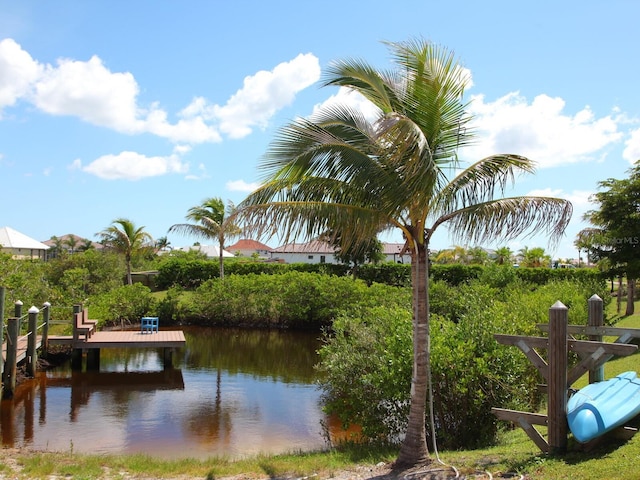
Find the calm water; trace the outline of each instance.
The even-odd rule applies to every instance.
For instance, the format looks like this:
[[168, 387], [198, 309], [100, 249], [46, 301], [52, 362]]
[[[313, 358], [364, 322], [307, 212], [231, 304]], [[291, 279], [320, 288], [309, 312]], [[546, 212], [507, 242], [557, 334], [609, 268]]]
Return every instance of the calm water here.
[[153, 349], [102, 349], [99, 372], [72, 372], [68, 366], [38, 374], [37, 378], [19, 387], [13, 400], [3, 401], [0, 410], [0, 434], [3, 446], [62, 451], [112, 453], [146, 453], [165, 458], [194, 457], [202, 458], [213, 455], [236, 457], [263, 452], [273, 453], [321, 448], [326, 445], [321, 423], [330, 423], [321, 410], [314, 366], [317, 361], [318, 335], [295, 332], [213, 329], [185, 329], [187, 346], [174, 352], [173, 369], [163, 371], [161, 351]]

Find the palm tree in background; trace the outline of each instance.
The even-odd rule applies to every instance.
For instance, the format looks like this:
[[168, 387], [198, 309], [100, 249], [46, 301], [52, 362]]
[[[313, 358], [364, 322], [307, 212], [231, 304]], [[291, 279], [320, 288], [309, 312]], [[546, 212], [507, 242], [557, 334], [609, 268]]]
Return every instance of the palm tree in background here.
[[360, 242], [383, 230], [400, 228], [411, 254], [414, 352], [411, 394], [407, 430], [397, 461], [398, 465], [426, 464], [431, 461], [426, 442], [425, 418], [430, 375], [430, 336], [429, 332], [428, 259], [430, 240], [439, 226], [446, 225], [456, 238], [478, 244], [497, 238], [510, 239], [529, 231], [549, 234], [552, 239], [559, 239], [571, 218], [572, 206], [567, 200], [543, 197], [494, 198], [496, 193], [503, 193], [518, 172], [534, 172], [533, 162], [519, 155], [503, 154], [488, 157], [460, 170], [456, 150], [469, 144], [474, 138], [463, 96], [469, 77], [450, 52], [424, 40], [388, 44], [397, 67], [395, 71], [380, 71], [361, 60], [338, 61], [330, 65], [324, 75], [323, 86], [345, 87], [361, 94], [379, 109], [376, 118], [369, 120], [362, 111], [340, 104], [326, 107], [307, 119], [300, 118], [279, 130], [261, 165], [266, 181], [239, 205], [241, 215], [250, 229], [260, 233], [278, 233], [286, 239], [301, 237], [311, 239], [327, 231], [339, 231], [344, 248]]
[[151, 235], [144, 230], [145, 226], [137, 227], [131, 220], [124, 218], [118, 218], [112, 222], [110, 226], [96, 235], [98, 236], [105, 247], [112, 248], [117, 252], [124, 255], [127, 269], [127, 284], [132, 285], [131, 268], [133, 255], [145, 249], [153, 247], [153, 239]]
[[500, 248], [496, 249], [495, 254], [495, 263], [502, 265], [507, 264], [511, 264], [513, 253], [510, 248], [505, 246]]
[[233, 215], [236, 210], [235, 205], [229, 201], [226, 208], [221, 198], [215, 197], [204, 199], [201, 205], [196, 206], [189, 209], [186, 219], [195, 223], [174, 224], [169, 229], [169, 233], [174, 232], [200, 238], [217, 240], [219, 249], [219, 258], [220, 278], [224, 279], [224, 266], [223, 253], [226, 240], [238, 236], [242, 231], [234, 221]]

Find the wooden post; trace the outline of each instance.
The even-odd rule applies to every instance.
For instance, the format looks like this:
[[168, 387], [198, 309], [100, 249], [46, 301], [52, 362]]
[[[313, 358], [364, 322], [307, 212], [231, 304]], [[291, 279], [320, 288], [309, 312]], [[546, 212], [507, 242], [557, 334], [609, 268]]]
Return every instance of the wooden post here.
[[567, 336], [568, 310], [566, 306], [558, 301], [549, 309], [549, 357], [548, 366], [549, 370], [548, 381], [548, 441], [551, 454], [560, 454], [566, 452], [568, 427], [566, 416], [567, 392], [567, 364], [568, 342]]
[[50, 315], [51, 305], [48, 301], [43, 304], [43, 321], [42, 336], [42, 340], [41, 344], [42, 344], [43, 351], [48, 352], [48, 332], [50, 319]]
[[32, 306], [28, 312], [28, 328], [27, 341], [26, 364], [26, 373], [31, 377], [35, 377], [37, 361], [37, 351], [36, 347], [37, 341], [37, 318], [39, 311], [38, 307]]
[[[75, 348], [75, 345], [72, 350], [72, 354], [71, 363], [72, 370], [82, 370], [82, 360], [83, 352], [81, 348]], [[76, 317], [82, 310], [82, 305], [73, 305], [73, 318], [72, 322], [73, 328], [73, 342], [76, 343], [78, 339], [78, 333], [76, 327], [77, 324]]]
[[[603, 301], [598, 295], [594, 294], [588, 301], [588, 326], [601, 327], [604, 325], [603, 314]], [[601, 365], [593, 369], [589, 370], [589, 383], [599, 382], [604, 380], [604, 365]], [[603, 338], [601, 335], [591, 335], [587, 338], [592, 341], [602, 342]]]
[[18, 332], [21, 332], [21, 324], [22, 310], [23, 302], [19, 300], [14, 303], [14, 317], [18, 318]]
[[5, 367], [3, 377], [3, 398], [12, 398], [13, 396], [16, 384], [17, 362], [17, 353], [18, 331], [19, 318], [9, 318], [7, 328], [7, 346]]
[[[5, 341], [5, 334], [4, 315], [5, 303], [6, 291], [6, 287], [0, 285], [0, 345], [3, 345]], [[3, 357], [0, 353], [0, 375], [2, 375], [4, 370]]]

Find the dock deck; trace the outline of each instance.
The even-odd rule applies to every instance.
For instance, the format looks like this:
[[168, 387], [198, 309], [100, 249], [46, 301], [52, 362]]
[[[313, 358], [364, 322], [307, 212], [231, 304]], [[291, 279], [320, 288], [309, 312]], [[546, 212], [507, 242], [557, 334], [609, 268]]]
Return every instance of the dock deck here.
[[49, 344], [64, 344], [71, 345], [75, 348], [88, 349], [115, 348], [177, 348], [185, 346], [186, 340], [182, 330], [162, 330], [152, 333], [143, 333], [138, 330], [127, 330], [123, 331], [97, 331], [91, 335], [89, 339], [82, 339], [74, 342], [72, 336], [49, 336]]

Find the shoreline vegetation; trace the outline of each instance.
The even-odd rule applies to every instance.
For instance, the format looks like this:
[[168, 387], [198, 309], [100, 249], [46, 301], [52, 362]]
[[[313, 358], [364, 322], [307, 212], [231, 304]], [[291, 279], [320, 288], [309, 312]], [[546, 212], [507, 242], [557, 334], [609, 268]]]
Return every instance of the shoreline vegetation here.
[[[565, 479], [598, 480], [608, 478], [636, 478], [637, 465], [640, 460], [640, 434], [625, 442], [611, 436], [590, 451], [586, 451], [574, 442], [570, 443], [568, 452], [561, 456], [546, 455], [539, 450], [520, 428], [514, 428], [501, 434], [499, 441], [492, 447], [470, 450], [432, 452], [433, 463], [426, 467], [405, 471], [395, 471], [392, 466], [398, 452], [396, 448], [345, 443], [324, 451], [302, 452], [273, 455], [261, 455], [241, 459], [217, 458], [202, 460], [188, 458], [165, 460], [144, 455], [87, 455], [73, 452], [73, 445], [65, 452], [33, 451], [26, 448], [4, 448], [0, 450], [0, 478], [25, 479], [94, 479], [98, 480], [133, 479], [147, 480], [152, 479], [181, 480], [191, 479], [222, 480], [275, 480], [306, 479], [361, 480], [430, 479], [457, 478], [487, 479], [491, 478], [552, 479]], [[630, 369], [637, 369], [638, 354], [628, 357], [614, 359], [606, 364], [606, 377]], [[616, 325], [632, 328], [640, 328], [640, 314], [619, 319]], [[615, 305], [610, 305], [610, 314], [614, 316]], [[640, 428], [640, 419], [636, 418], [634, 425]], [[64, 358], [64, 351], [57, 354], [59, 359]]]

